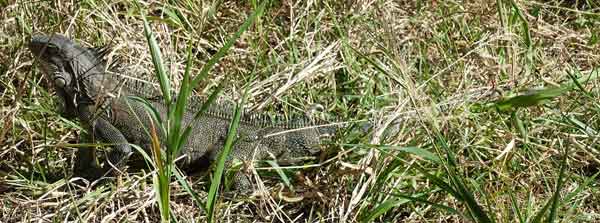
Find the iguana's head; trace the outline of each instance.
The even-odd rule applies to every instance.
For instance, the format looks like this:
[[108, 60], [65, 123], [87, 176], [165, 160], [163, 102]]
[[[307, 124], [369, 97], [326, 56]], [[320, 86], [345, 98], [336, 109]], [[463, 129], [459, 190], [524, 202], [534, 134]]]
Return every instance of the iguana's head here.
[[48, 35], [33, 35], [28, 46], [33, 55], [40, 67], [47, 77], [51, 79], [56, 89], [57, 94], [59, 97], [59, 110], [68, 117], [75, 115], [78, 109], [79, 105], [84, 104], [88, 105], [93, 104], [95, 99], [103, 93], [99, 90], [108, 85], [105, 75], [106, 64], [102, 56], [107, 52], [106, 48], [89, 48], [83, 47], [67, 37], [58, 34]]
[[103, 72], [106, 65], [93, 49], [86, 48], [79, 45], [67, 37], [57, 34], [51, 35], [37, 35], [33, 36], [28, 46], [30, 50], [39, 63], [43, 71], [50, 77], [57, 88], [63, 88], [68, 92], [73, 92], [77, 84], [74, 80], [96, 73]]

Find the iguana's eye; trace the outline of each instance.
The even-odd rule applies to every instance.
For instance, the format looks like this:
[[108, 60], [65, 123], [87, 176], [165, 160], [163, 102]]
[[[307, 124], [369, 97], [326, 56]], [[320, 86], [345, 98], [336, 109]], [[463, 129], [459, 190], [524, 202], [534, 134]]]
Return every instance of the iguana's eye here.
[[46, 54], [50, 55], [54, 55], [58, 53], [58, 47], [57, 47], [53, 45], [50, 44], [46, 45], [44, 50]]
[[66, 84], [66, 81], [63, 77], [59, 76], [55, 76], [54, 79], [54, 83], [57, 87], [62, 88], [64, 88]]

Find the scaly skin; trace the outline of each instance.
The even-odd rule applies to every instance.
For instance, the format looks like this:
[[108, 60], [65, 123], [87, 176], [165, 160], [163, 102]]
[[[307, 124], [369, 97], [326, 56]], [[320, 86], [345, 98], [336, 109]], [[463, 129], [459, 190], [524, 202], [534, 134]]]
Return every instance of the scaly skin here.
[[[37, 35], [32, 37], [29, 47], [45, 75], [52, 79], [60, 104], [60, 114], [68, 118], [78, 119], [89, 133], [81, 141], [98, 142], [111, 145], [112, 149], [107, 155], [107, 160], [102, 167], [95, 162], [95, 152], [89, 148], [78, 149], [75, 170], [76, 174], [93, 180], [114, 170], [122, 170], [133, 150], [130, 144], [136, 144], [149, 153], [151, 142], [146, 130], [151, 126], [150, 117], [141, 101], [130, 99], [129, 95], [145, 98], [158, 112], [164, 121], [167, 108], [159, 97], [142, 93], [144, 88], [154, 88], [151, 86], [122, 84], [122, 80], [105, 72], [107, 66], [102, 58], [107, 48], [94, 49], [86, 48], [63, 36], [56, 35]], [[238, 130], [238, 138], [228, 160], [228, 165], [234, 159], [245, 161], [251, 160], [255, 151], [258, 159], [266, 158], [269, 153], [285, 159], [290, 159], [311, 155], [318, 151], [319, 138], [323, 132], [332, 133], [333, 127], [310, 128], [286, 132], [291, 129], [306, 127], [309, 122], [305, 121], [282, 124], [271, 124], [263, 118], [243, 117]], [[192, 124], [192, 132], [180, 154], [188, 156], [177, 165], [186, 169], [193, 169], [197, 166], [207, 166], [221, 152], [230, 122], [231, 112], [224, 106], [211, 107], [208, 112], [197, 120], [193, 119], [200, 103], [192, 103], [184, 116], [182, 125]], [[244, 191], [250, 187], [249, 179], [240, 172], [236, 177], [235, 186]], [[165, 142], [166, 138], [159, 132], [159, 142]], [[268, 137], [264, 136], [285, 131], [286, 133]]]

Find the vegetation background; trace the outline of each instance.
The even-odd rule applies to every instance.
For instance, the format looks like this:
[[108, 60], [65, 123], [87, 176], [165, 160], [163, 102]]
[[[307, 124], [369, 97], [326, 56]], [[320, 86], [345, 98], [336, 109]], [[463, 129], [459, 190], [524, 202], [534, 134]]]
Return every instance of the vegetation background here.
[[[250, 84], [247, 108], [270, 114], [303, 113], [316, 103], [323, 106], [322, 119], [352, 121], [374, 119], [377, 126], [368, 134], [360, 134], [350, 128], [322, 147], [326, 155], [309, 167], [276, 172], [268, 165], [253, 169], [258, 190], [266, 192], [259, 196], [241, 196], [234, 191], [218, 198], [215, 215], [219, 221], [294, 222], [534, 222], [547, 221], [570, 222], [600, 222], [600, 199], [597, 176], [600, 170], [598, 138], [600, 108], [597, 76], [600, 63], [600, 3], [594, 0], [530, 1], [514, 0], [476, 1], [330, 0], [310, 1], [273, 0], [268, 3], [264, 12], [219, 62], [195, 93], [202, 98], [223, 82], [224, 89], [218, 101], [236, 101], [243, 93], [243, 86]], [[112, 45], [111, 58], [118, 58], [121, 71], [132, 77], [153, 81], [153, 67], [144, 32], [140, 9], [131, 1], [24, 1], [0, 0], [0, 173], [0, 222], [48, 222], [71, 220], [90, 222], [159, 221], [160, 215], [149, 174], [133, 172], [112, 183], [96, 188], [68, 187], [74, 148], [68, 144], [77, 143], [79, 123], [63, 119], [55, 111], [53, 93], [25, 47], [31, 35], [37, 33], [62, 33], [90, 46]], [[192, 43], [195, 66], [191, 73], [196, 74], [257, 7], [257, 1], [139, 1], [156, 36], [173, 86], [179, 86], [185, 66], [187, 44]], [[174, 219], [180, 222], [205, 221], [201, 207], [177, 181], [172, 181], [170, 205]], [[201, 199], [206, 196], [208, 176], [185, 177]], [[396, 135], [382, 134], [389, 125], [399, 125]], [[248, 74], [253, 72], [257, 78], [249, 81]]]

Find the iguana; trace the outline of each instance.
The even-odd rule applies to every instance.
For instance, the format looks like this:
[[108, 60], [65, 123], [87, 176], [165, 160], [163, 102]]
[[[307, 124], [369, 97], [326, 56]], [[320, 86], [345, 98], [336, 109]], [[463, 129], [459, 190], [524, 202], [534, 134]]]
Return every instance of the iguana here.
[[[132, 100], [131, 95], [144, 98], [165, 118], [167, 109], [159, 95], [150, 95], [146, 89], [154, 87], [141, 84], [123, 84], [124, 79], [107, 73], [107, 64], [104, 59], [108, 48], [87, 48], [62, 35], [52, 35], [36, 35], [32, 37], [28, 47], [36, 59], [42, 71], [50, 78], [58, 97], [59, 113], [65, 117], [79, 120], [86, 130], [87, 134], [83, 134], [82, 141], [106, 143], [112, 145], [103, 166], [95, 162], [94, 150], [86, 148], [79, 149], [76, 154], [75, 173], [89, 179], [95, 179], [109, 172], [122, 169], [133, 151], [131, 144], [138, 145], [149, 153], [151, 140], [144, 128], [148, 129], [151, 121], [146, 109], [139, 100]], [[243, 160], [251, 160], [255, 150], [257, 159], [263, 159], [270, 153], [283, 158], [291, 158], [312, 155], [319, 151], [320, 135], [331, 134], [335, 127], [305, 128], [312, 122], [305, 118], [294, 121], [273, 124], [264, 116], [242, 115], [237, 134], [238, 138], [228, 160], [238, 159]], [[190, 137], [180, 153], [187, 156], [177, 165], [184, 168], [193, 168], [198, 165], [207, 166], [208, 162], [213, 161], [222, 149], [232, 115], [227, 106], [215, 105], [197, 120], [192, 119], [200, 104], [192, 102], [183, 120], [183, 124], [194, 123]], [[240, 172], [235, 177], [234, 186], [240, 189], [248, 189], [250, 185], [248, 177]], [[162, 133], [158, 135], [161, 143], [167, 141]], [[280, 133], [272, 136], [266, 138], [267, 134]]]

